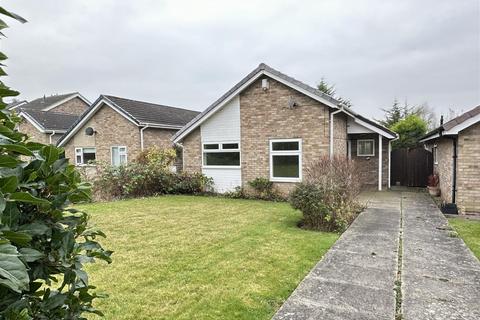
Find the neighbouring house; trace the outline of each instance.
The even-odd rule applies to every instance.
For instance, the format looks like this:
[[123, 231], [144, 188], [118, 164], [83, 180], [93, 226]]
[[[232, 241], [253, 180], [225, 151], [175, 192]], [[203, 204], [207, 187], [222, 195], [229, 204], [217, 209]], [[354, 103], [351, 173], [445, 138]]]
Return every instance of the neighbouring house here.
[[105, 95], [101, 95], [91, 106], [88, 110], [83, 113], [56, 144], [64, 148], [66, 157], [70, 159], [78, 166], [93, 167], [89, 174], [94, 174], [96, 163], [100, 162], [115, 165], [120, 165], [136, 158], [142, 150], [151, 146], [156, 146], [160, 148], [173, 148], [171, 137], [187, 123], [200, 113], [185, 109]]
[[67, 94], [47, 96], [33, 100], [29, 102], [25, 101], [21, 101], [10, 104], [6, 107], [10, 110], [16, 111], [22, 119], [17, 129], [21, 132], [27, 134], [34, 141], [49, 144], [55, 144], [57, 141], [78, 118], [83, 112], [89, 108], [91, 102], [77, 92]]
[[451, 203], [456, 204], [461, 213], [476, 212], [480, 212], [480, 106], [478, 106], [447, 122], [442, 124], [436, 129], [426, 134], [420, 141], [425, 143], [425, 146], [433, 152], [434, 167], [434, 171], [439, 177], [439, 182], [441, 193], [441, 198], [444, 203]]
[[324, 156], [344, 156], [355, 160], [360, 166], [362, 183], [380, 189], [390, 186], [390, 142], [398, 137], [395, 133], [373, 121], [362, 116], [343, 105], [336, 99], [323, 93], [264, 64], [260, 65], [237, 84], [175, 134], [173, 141], [183, 149], [183, 170], [190, 172], [201, 172], [213, 179], [217, 192], [224, 192], [233, 190], [238, 186], [248, 187], [248, 182], [258, 177], [268, 177], [281, 192], [287, 193], [296, 182], [300, 182], [308, 166]]

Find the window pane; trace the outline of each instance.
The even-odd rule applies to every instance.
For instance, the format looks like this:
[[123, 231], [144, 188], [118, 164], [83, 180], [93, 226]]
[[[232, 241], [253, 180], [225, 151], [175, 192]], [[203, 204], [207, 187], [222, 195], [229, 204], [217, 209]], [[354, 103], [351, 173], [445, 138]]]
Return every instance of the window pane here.
[[122, 154], [121, 156], [120, 154], [120, 161], [119, 159], [120, 164], [125, 164], [126, 162], [126, 155]]
[[95, 161], [96, 157], [96, 154], [94, 153], [85, 153], [85, 150], [83, 156], [84, 160], [84, 164], [86, 164], [92, 161]]
[[237, 149], [239, 148], [238, 143], [228, 143], [226, 144], [222, 144], [222, 148], [225, 149]]
[[112, 147], [112, 165], [117, 166], [120, 164], [119, 153], [119, 148], [117, 147]]
[[295, 151], [299, 150], [299, 142], [297, 141], [293, 142], [272, 142], [272, 150], [275, 151]]
[[82, 164], [82, 162], [81, 155], [77, 155], [76, 158], [76, 164]]
[[239, 166], [240, 164], [240, 153], [238, 152], [219, 152], [217, 153], [204, 153], [204, 163], [205, 165], [234, 166]]
[[217, 144], [204, 144], [204, 149], [219, 149], [219, 145]]
[[360, 155], [372, 155], [373, 153], [373, 141], [358, 141], [359, 146], [358, 151]]
[[83, 148], [83, 152], [84, 154], [87, 153], [94, 153], [96, 152], [96, 148]]
[[299, 178], [299, 155], [274, 155], [272, 161], [273, 159], [273, 177], [281, 178], [285, 177], [286, 178]]

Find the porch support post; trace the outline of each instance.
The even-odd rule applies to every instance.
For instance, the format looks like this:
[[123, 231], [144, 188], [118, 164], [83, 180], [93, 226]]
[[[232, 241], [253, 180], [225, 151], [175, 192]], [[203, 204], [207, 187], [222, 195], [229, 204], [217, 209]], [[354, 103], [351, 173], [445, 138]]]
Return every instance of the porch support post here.
[[391, 140], [389, 140], [388, 143], [388, 188], [391, 188]]
[[382, 189], [382, 135], [379, 134], [379, 144], [378, 153], [379, 151], [378, 160], [378, 190], [381, 191]]

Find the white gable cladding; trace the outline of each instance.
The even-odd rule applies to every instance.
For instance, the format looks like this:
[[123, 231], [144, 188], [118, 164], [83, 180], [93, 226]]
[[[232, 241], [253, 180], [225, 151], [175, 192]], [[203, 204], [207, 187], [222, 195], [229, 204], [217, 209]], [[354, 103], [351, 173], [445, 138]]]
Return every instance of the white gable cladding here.
[[373, 133], [375, 132], [355, 122], [355, 120], [349, 117], [347, 121], [347, 133], [350, 134], [358, 134], [369, 133]]
[[207, 142], [236, 141], [240, 141], [240, 100], [238, 95], [237, 95], [219, 111], [213, 115], [201, 125], [201, 133], [202, 141]]
[[[202, 143], [223, 142], [236, 142], [240, 144], [240, 100], [238, 94], [220, 110], [214, 114], [201, 125], [201, 139]], [[214, 187], [216, 191], [221, 193], [234, 190], [236, 186], [241, 186], [241, 168], [212, 168], [202, 167], [202, 173], [214, 180]]]

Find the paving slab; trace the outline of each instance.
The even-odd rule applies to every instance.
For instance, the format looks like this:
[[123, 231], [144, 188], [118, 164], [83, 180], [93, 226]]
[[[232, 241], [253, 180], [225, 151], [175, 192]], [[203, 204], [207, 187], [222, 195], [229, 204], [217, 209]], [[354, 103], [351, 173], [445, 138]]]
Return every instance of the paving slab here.
[[396, 277], [401, 213], [400, 208], [401, 194], [397, 192], [381, 192], [369, 198], [368, 207], [355, 221], [300, 284], [272, 319], [278, 320], [349, 319], [386, 319], [393, 320], [395, 316], [395, 298], [394, 285]]
[[480, 319], [480, 263], [460, 238], [454, 237], [448, 226], [447, 220], [438, 209], [428, 195], [421, 193], [404, 192], [402, 196], [403, 216], [403, 247], [402, 270], [402, 307], [403, 319], [408, 320], [419, 319], [434, 320], [460, 319], [471, 320]]

